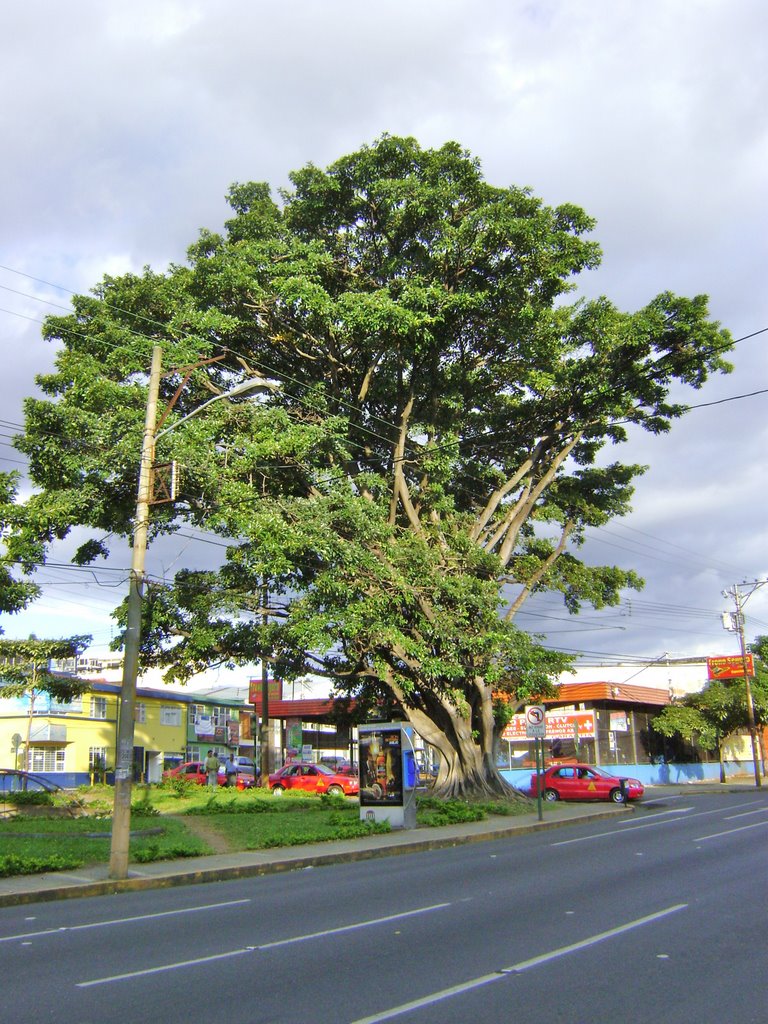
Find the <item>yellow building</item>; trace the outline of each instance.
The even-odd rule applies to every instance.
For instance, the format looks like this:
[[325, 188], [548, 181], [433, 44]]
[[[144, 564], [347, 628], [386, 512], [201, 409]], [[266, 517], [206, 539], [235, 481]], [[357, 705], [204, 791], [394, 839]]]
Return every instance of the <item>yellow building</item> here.
[[[44, 775], [65, 788], [90, 783], [93, 776], [111, 781], [114, 768], [120, 693], [120, 686], [103, 682], [93, 682], [86, 693], [66, 703], [59, 702], [44, 693], [0, 700], [0, 767], [20, 768]], [[137, 780], [158, 782], [166, 764], [183, 758], [186, 745], [189, 697], [172, 692], [139, 688], [136, 695], [134, 746], [134, 773]]]
[[[95, 780], [113, 782], [121, 689], [119, 684], [93, 680], [85, 694], [68, 702], [59, 702], [45, 693], [0, 699], [0, 768], [19, 768], [43, 775], [64, 788], [72, 788]], [[230, 751], [250, 753], [244, 728], [241, 732], [241, 712], [247, 724], [250, 720], [250, 709], [244, 710], [243, 701], [216, 695], [184, 694], [168, 690], [138, 687], [136, 692], [133, 760], [135, 781], [160, 782], [164, 769], [184, 761], [202, 759], [209, 748], [224, 757]]]

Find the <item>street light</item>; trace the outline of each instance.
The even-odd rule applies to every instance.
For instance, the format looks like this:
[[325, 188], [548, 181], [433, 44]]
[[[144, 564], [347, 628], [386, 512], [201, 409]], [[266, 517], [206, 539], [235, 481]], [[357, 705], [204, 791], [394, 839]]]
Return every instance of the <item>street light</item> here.
[[232, 389], [213, 397], [163, 430], [156, 430], [166, 418], [194, 367], [190, 369], [157, 424], [157, 409], [161, 376], [162, 347], [153, 346], [142, 446], [137, 500], [133, 534], [133, 546], [124, 647], [125, 651], [119, 709], [115, 775], [115, 785], [109, 873], [111, 879], [124, 879], [128, 874], [135, 704], [141, 634], [141, 615], [153, 464], [156, 441], [215, 401], [237, 397], [252, 391], [274, 391], [278, 385], [263, 378], [253, 378], [235, 385]]

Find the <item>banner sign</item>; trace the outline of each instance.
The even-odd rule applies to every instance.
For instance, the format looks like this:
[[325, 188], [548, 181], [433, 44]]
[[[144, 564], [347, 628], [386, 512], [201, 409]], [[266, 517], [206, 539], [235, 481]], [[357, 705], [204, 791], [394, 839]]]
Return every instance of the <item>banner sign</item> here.
[[[721, 656], [707, 658], [708, 680], [718, 680], [740, 678], [744, 678], [744, 661], [741, 655]], [[746, 659], [747, 663], [747, 670], [750, 676], [754, 676], [754, 663], [752, 654], [748, 654]]]
[[[569, 739], [573, 740], [592, 739], [596, 736], [594, 711], [566, 712], [550, 711], [545, 714], [547, 739]], [[522, 714], [516, 714], [503, 730], [501, 736], [503, 740], [513, 742], [528, 742], [526, 716]]]
[[[262, 682], [260, 678], [249, 678], [249, 703], [259, 708], [261, 707], [261, 702]], [[282, 700], [282, 680], [272, 678], [268, 680], [268, 701], [277, 701]]]
[[610, 712], [610, 732], [628, 732], [628, 717], [626, 712]]

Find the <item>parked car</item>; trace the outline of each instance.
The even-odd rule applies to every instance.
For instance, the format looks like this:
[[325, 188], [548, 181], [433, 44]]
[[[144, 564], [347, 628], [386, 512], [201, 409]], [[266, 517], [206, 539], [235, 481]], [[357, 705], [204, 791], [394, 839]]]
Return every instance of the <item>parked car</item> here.
[[269, 787], [273, 794], [278, 795], [287, 790], [315, 793], [326, 793], [351, 796], [357, 796], [359, 791], [359, 781], [356, 775], [336, 773], [322, 764], [295, 763], [285, 765], [276, 772], [269, 775]]
[[609, 800], [618, 803], [641, 798], [644, 792], [644, 785], [637, 779], [613, 776], [599, 767], [576, 763], [572, 764], [551, 766], [542, 773], [532, 775], [527, 793], [531, 796], [538, 796], [539, 789], [544, 799], [553, 802], [559, 800]]
[[[162, 777], [164, 781], [175, 778], [181, 778], [193, 783], [207, 785], [207, 775], [205, 771], [203, 762], [196, 761], [183, 763], [162, 773]], [[257, 784], [257, 778], [252, 770], [244, 767], [238, 767], [236, 787], [241, 790], [251, 788]], [[217, 778], [218, 786], [227, 786], [227, 778], [223, 765], [220, 765]]]

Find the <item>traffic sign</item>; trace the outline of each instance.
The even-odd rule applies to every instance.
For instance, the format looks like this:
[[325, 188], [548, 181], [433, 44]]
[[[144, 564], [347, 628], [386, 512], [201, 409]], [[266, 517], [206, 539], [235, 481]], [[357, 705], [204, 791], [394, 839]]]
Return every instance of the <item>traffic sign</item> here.
[[546, 727], [545, 708], [542, 704], [525, 706], [526, 737], [530, 739], [542, 739], [546, 738]]

